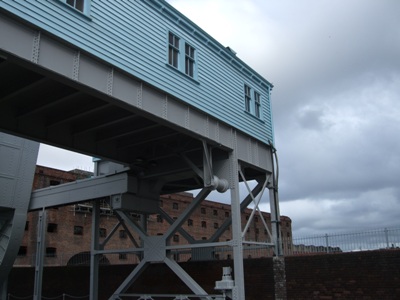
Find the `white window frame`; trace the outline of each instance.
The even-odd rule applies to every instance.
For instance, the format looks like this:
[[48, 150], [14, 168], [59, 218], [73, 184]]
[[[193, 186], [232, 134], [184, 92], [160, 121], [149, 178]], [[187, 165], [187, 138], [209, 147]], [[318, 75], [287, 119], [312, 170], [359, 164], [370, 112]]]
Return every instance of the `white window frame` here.
[[244, 104], [246, 113], [248, 113], [259, 119], [262, 119], [262, 94], [256, 90], [250, 85], [246, 83], [244, 83]]
[[259, 92], [255, 91], [254, 92], [254, 113], [257, 118], [260, 118], [261, 116], [261, 96]]
[[[197, 49], [192, 44], [185, 40], [175, 33], [171, 31], [168, 31], [167, 42], [168, 46], [167, 57], [167, 64], [174, 69], [194, 80], [197, 80], [197, 71], [198, 67], [197, 53]], [[177, 55], [177, 61], [175, 61], [173, 54]]]
[[195, 55], [196, 51], [194, 47], [187, 43], [185, 43], [185, 74], [192, 78], [194, 77], [195, 63]]
[[[90, 13], [90, 8], [91, 0], [59, 0], [63, 3], [69, 7], [73, 9], [86, 15], [89, 15]], [[78, 7], [78, 6], [81, 2], [81, 7]]]
[[245, 106], [245, 110], [250, 113], [251, 113], [251, 104], [252, 100], [251, 95], [251, 87], [249, 85], [245, 84], [244, 87], [244, 92]]
[[178, 36], [171, 32], [169, 32], [168, 37], [168, 64], [173, 67], [179, 69], [180, 43], [180, 39]]

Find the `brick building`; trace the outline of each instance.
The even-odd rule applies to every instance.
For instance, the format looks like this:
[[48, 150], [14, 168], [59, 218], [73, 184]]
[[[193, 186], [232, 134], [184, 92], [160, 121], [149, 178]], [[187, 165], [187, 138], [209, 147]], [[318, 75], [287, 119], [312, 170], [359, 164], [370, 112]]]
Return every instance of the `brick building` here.
[[[55, 208], [47, 209], [45, 252], [45, 265], [64, 265], [87, 264], [90, 260], [91, 232], [92, 223], [91, 216], [92, 206], [90, 202], [86, 202]], [[140, 247], [140, 237], [134, 231], [122, 226], [115, 227], [119, 222], [107, 202], [105, 198], [101, 203], [100, 230], [99, 234], [101, 242], [107, 239], [106, 249], [126, 249], [126, 252], [105, 254], [101, 261], [106, 264], [131, 263], [139, 263], [139, 255], [128, 253], [133, 246]], [[183, 227], [195, 240], [204, 241], [209, 240], [231, 213], [230, 205], [211, 201], [205, 199], [200, 206], [194, 211]], [[64, 171], [41, 166], [36, 166], [33, 190], [52, 186], [90, 177], [92, 173], [80, 170]], [[37, 240], [37, 232], [38, 212], [30, 212], [27, 219], [25, 233], [15, 265], [34, 265]], [[193, 195], [189, 193], [177, 193], [179, 194], [163, 195], [160, 199], [160, 206], [172, 219], [176, 219], [193, 200]], [[146, 216], [131, 214], [140, 226], [147, 227], [148, 235], [162, 235], [169, 227], [169, 222], [160, 215], [154, 214]], [[245, 239], [249, 241], [269, 241], [268, 231], [257, 213], [248, 228]], [[244, 246], [244, 257], [272, 256], [272, 248], [248, 247]], [[282, 215], [282, 235], [285, 241], [290, 241], [291, 233], [291, 219]], [[233, 254], [222, 247], [212, 249], [212, 259], [230, 259]], [[193, 253], [188, 249], [183, 249], [170, 254], [178, 261], [186, 261], [191, 259]], [[170, 240], [171, 245], [183, 245], [188, 243], [184, 237], [178, 232]], [[252, 210], [247, 208], [242, 214], [242, 228], [246, 225]], [[229, 227], [218, 240], [225, 241], [231, 239], [231, 231]], [[262, 212], [263, 218], [270, 229], [270, 213]], [[290, 250], [292, 245], [286, 242], [282, 247], [286, 250]], [[109, 238], [110, 233], [114, 234]]]

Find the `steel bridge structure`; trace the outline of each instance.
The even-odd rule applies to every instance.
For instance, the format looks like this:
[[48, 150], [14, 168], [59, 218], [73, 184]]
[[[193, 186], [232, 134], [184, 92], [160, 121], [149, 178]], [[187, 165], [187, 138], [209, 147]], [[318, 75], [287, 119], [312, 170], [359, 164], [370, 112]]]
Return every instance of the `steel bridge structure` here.
[[[0, 288], [4, 297], [7, 286], [7, 277], [17, 255], [24, 231], [27, 211], [40, 210], [38, 246], [39, 252], [36, 263], [35, 297], [40, 300], [42, 263], [45, 236], [46, 208], [93, 200], [90, 299], [97, 299], [99, 257], [104, 254], [126, 252], [135, 253], [141, 257], [139, 264], [112, 295], [111, 300], [124, 294], [150, 263], [164, 263], [197, 295], [203, 299], [213, 298], [175, 262], [169, 252], [180, 247], [168, 244], [171, 238], [177, 231], [188, 241], [194, 258], [207, 260], [207, 249], [218, 246], [232, 247], [234, 266], [232, 285], [225, 287], [233, 300], [245, 300], [243, 257], [243, 246], [252, 243], [244, 238], [248, 225], [241, 222], [241, 212], [250, 205], [254, 208], [249, 221], [259, 213], [259, 205], [265, 190], [270, 203], [272, 224], [270, 231], [270, 240], [263, 243], [266, 247], [273, 247], [276, 254], [281, 256], [280, 223], [276, 176], [275, 150], [272, 144], [263, 142], [215, 117], [206, 113], [90, 54], [0, 10], [0, 238]], [[31, 193], [39, 143], [45, 143], [98, 158], [93, 178], [41, 190]], [[207, 196], [214, 190], [223, 193], [230, 193], [232, 215], [209, 240], [195, 240], [181, 226]], [[99, 200], [106, 196], [119, 221], [118, 225], [138, 233], [141, 241], [132, 240], [132, 248], [105, 250], [108, 237], [101, 244], [99, 240]], [[159, 195], [199, 189], [200, 191], [186, 211], [175, 220], [166, 214], [159, 205]], [[145, 221], [147, 214], [160, 214], [172, 224], [164, 236], [149, 236], [144, 222], [138, 222], [131, 217], [132, 212], [142, 215]], [[232, 231], [232, 241], [218, 241], [218, 237], [230, 226]], [[242, 199], [240, 190], [245, 188], [247, 196]], [[248, 181], [257, 181], [256, 186], [251, 189]]]

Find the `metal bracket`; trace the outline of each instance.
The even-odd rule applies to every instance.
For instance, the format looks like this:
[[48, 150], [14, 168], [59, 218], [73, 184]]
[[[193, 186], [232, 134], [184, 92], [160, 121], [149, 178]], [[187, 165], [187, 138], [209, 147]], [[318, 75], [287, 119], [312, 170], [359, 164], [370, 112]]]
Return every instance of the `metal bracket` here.
[[207, 144], [206, 141], [202, 140], [203, 148], [203, 170], [199, 169], [185, 154], [180, 154], [185, 161], [192, 169], [203, 181], [204, 187], [210, 187], [214, 190], [216, 190], [221, 193], [223, 193], [227, 191], [229, 187], [229, 182], [225, 179], [219, 178], [215, 175], [214, 175], [212, 163], [212, 153]]

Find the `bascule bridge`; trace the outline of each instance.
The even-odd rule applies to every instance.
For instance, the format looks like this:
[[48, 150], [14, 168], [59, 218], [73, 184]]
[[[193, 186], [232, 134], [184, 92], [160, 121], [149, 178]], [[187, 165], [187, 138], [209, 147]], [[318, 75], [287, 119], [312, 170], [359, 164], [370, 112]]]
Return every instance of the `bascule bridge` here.
[[[213, 247], [228, 247], [232, 249], [234, 264], [232, 279], [215, 286], [235, 300], [245, 300], [243, 258], [243, 246], [254, 244], [272, 248], [276, 256], [281, 254], [275, 155], [270, 98], [272, 85], [237, 57], [232, 49], [223, 46], [165, 1], [39, 0], [1, 0], [0, 6], [0, 283], [4, 294], [8, 275], [17, 254], [24, 230], [27, 211], [40, 210], [39, 228], [43, 228], [47, 208], [85, 201], [93, 200], [93, 221], [91, 255], [91, 299], [97, 299], [97, 288], [99, 256], [109, 253], [118, 253], [121, 249], [105, 249], [98, 236], [99, 207], [97, 199], [107, 199], [122, 226], [139, 234], [140, 242], [133, 241], [129, 252], [139, 255], [141, 261], [110, 298], [115, 299], [122, 296], [150, 263], [164, 263], [201, 299], [214, 299], [176, 263], [170, 253], [175, 248], [168, 242], [177, 231], [188, 241], [194, 259], [206, 259]], [[44, 143], [92, 156], [97, 158], [95, 177], [31, 193], [39, 143]], [[195, 240], [181, 226], [213, 190], [230, 195], [231, 215], [209, 240]], [[263, 194], [269, 199], [272, 223], [271, 229], [264, 222], [270, 238], [264, 242], [245, 241], [245, 234], [248, 224], [241, 223], [241, 211], [250, 206], [254, 208], [249, 221], [258, 214]], [[159, 195], [199, 189], [192, 203], [175, 221], [160, 208]], [[147, 233], [145, 223], [132, 219], [132, 213], [143, 215], [160, 214], [172, 224], [163, 236], [152, 236]], [[36, 297], [40, 298], [41, 266], [39, 253], [37, 258]], [[218, 237], [230, 226], [233, 239], [219, 242]], [[244, 189], [247, 196], [241, 198], [240, 189]], [[251, 189], [248, 181], [255, 181], [256, 185]], [[38, 238], [38, 249], [44, 249]]]

